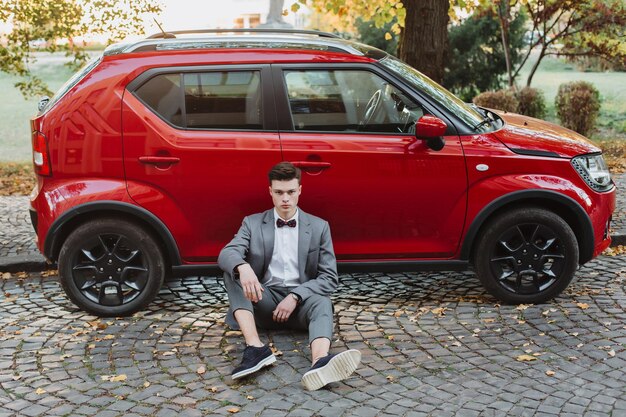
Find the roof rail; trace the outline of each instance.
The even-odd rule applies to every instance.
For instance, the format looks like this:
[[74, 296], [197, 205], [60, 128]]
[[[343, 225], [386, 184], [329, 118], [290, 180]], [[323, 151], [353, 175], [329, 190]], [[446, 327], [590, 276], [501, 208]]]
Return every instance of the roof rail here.
[[331, 33], [312, 30], [288, 29], [255, 28], [254, 28], [239, 28], [235, 29], [208, 29], [192, 30], [178, 31], [162, 32], [151, 35], [146, 39], [172, 38], [176, 38], [176, 35], [188, 34], [233, 33], [251, 33], [249, 34], [259, 33], [272, 34], [270, 33], [289, 34], [299, 34], [314, 35], [327, 38], [336, 38], [343, 39], [339, 36]]

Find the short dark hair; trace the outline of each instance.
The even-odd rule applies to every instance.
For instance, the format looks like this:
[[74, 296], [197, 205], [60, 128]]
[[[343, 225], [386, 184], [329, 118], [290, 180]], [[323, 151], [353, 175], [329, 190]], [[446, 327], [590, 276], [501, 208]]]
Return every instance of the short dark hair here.
[[289, 181], [295, 178], [300, 184], [301, 178], [301, 171], [298, 167], [294, 166], [291, 162], [284, 161], [279, 163], [272, 167], [268, 174], [270, 185], [273, 180], [284, 181]]

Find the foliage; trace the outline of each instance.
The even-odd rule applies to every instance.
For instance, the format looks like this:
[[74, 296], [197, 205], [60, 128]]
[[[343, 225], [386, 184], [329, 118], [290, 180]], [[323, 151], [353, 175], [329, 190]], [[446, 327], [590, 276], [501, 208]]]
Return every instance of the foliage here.
[[516, 97], [518, 100], [518, 106], [516, 112], [528, 116], [541, 119], [545, 117], [546, 113], [546, 105], [543, 92], [537, 89], [530, 87], [525, 87], [517, 92]]
[[[465, 101], [469, 101], [481, 91], [495, 90], [501, 87], [503, 83], [502, 77], [507, 71], [501, 38], [499, 33], [500, 29], [499, 23], [492, 12], [485, 13], [475, 13], [460, 24], [451, 27], [449, 33], [448, 63], [443, 84]], [[525, 15], [519, 14], [511, 26], [511, 34], [510, 38], [513, 62], [518, 63], [524, 44], [524, 29]]]
[[0, 35], [0, 71], [19, 76], [23, 79], [15, 84], [24, 96], [48, 95], [52, 93], [43, 81], [32, 74], [29, 67], [35, 60], [34, 56], [35, 42], [44, 41], [41, 50], [49, 52], [63, 51], [69, 56], [73, 57], [72, 65], [76, 67], [82, 65], [86, 59], [85, 44], [75, 39], [88, 35], [107, 35], [109, 43], [122, 39], [130, 34], [143, 32], [143, 15], [149, 13], [155, 15], [162, 10], [155, 0], [0, 0], [0, 22], [9, 24], [12, 28], [10, 32]]
[[555, 105], [558, 117], [562, 125], [583, 135], [586, 135], [594, 129], [601, 105], [599, 92], [592, 84], [584, 81], [574, 81], [576, 82], [565, 83], [560, 85], [555, 100]]
[[393, 55], [396, 55], [398, 46], [398, 38], [386, 39], [386, 34], [390, 32], [392, 27], [396, 22], [396, 18], [385, 24], [381, 27], [377, 27], [373, 21], [366, 21], [359, 17], [355, 22], [355, 26], [359, 36], [359, 40], [364, 43], [375, 47], [385, 51]]
[[509, 89], [504, 90], [492, 91], [483, 92], [473, 99], [474, 104], [483, 107], [511, 112], [516, 112], [518, 107], [519, 103], [513, 91]]
[[509, 84], [513, 85], [514, 81], [519, 74], [521, 68], [527, 61], [533, 48], [538, 48], [540, 53], [527, 78], [526, 85], [530, 86], [534, 75], [542, 59], [548, 55], [557, 55], [574, 57], [587, 56], [599, 56], [613, 61], [622, 62], [626, 59], [626, 44], [623, 34], [623, 28], [626, 24], [626, 2], [619, 0], [501, 0], [493, 1], [479, 0], [481, 7], [495, 11], [500, 19], [503, 43], [506, 51], [510, 45], [507, 41], [510, 24], [517, 14], [524, 12], [528, 15], [532, 26], [529, 37], [530, 41], [528, 51], [516, 69], [511, 64], [509, 72]]

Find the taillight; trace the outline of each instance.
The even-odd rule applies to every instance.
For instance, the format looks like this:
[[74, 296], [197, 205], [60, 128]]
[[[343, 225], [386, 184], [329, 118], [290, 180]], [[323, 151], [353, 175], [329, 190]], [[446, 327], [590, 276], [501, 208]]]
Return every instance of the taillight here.
[[35, 173], [42, 176], [51, 176], [51, 168], [46, 137], [40, 132], [34, 131], [32, 139], [33, 155], [33, 161]]

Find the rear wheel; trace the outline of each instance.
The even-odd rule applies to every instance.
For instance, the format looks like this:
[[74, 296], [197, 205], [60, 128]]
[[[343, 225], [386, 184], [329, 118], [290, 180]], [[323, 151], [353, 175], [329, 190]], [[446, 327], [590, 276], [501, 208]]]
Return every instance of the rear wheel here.
[[60, 252], [59, 259], [59, 273], [62, 286], [71, 300], [82, 309], [98, 316], [122, 316], [131, 314], [144, 308], [154, 299], [163, 283], [165, 271], [163, 255], [157, 243], [152, 235], [136, 224], [125, 220], [111, 219], [99, 219], [81, 225], [69, 235]]
[[570, 226], [561, 218], [552, 212], [537, 208], [521, 208], [504, 213], [491, 221], [479, 237], [475, 250], [475, 267], [479, 278], [487, 290], [497, 298], [506, 303], [542, 303], [555, 297], [563, 291], [571, 281], [578, 266], [578, 256], [579, 252], [577, 240]]

